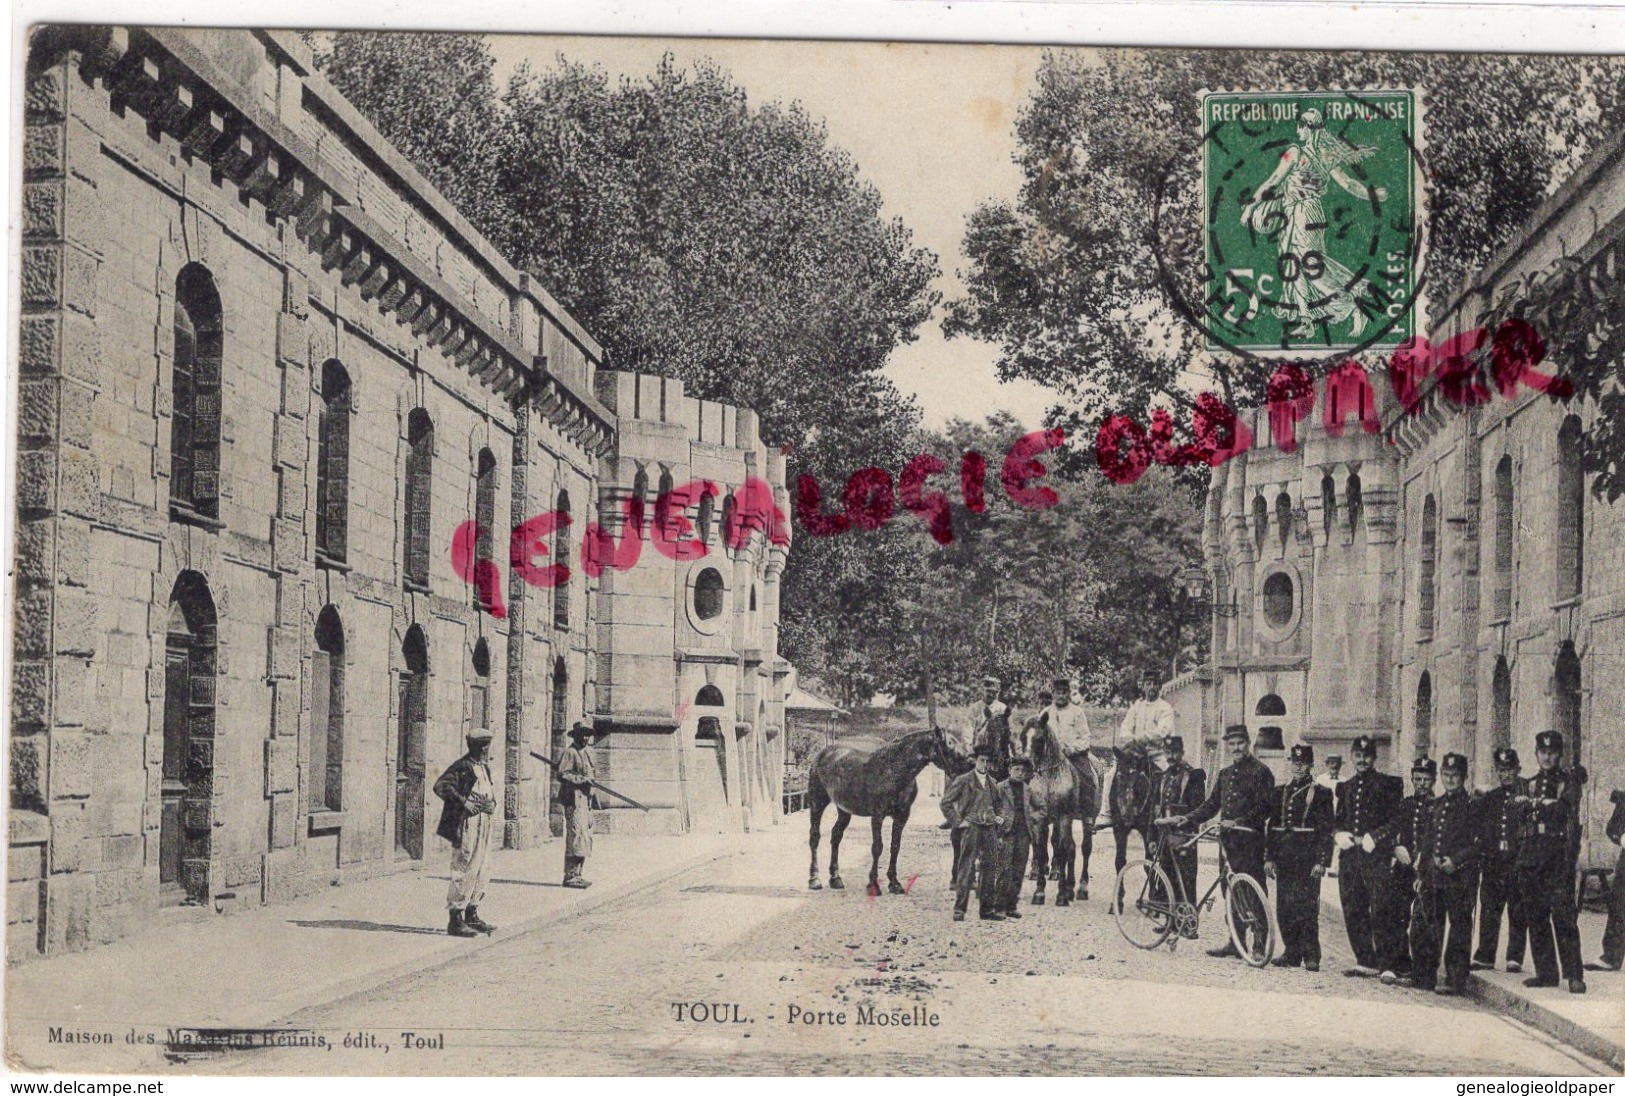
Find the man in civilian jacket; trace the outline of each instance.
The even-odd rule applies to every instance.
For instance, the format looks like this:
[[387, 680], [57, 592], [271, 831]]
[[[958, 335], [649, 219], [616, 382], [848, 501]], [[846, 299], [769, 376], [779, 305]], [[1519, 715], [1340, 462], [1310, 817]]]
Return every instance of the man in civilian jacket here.
[[495, 927], [480, 919], [477, 908], [483, 899], [489, 880], [489, 856], [495, 830], [494, 811], [496, 803], [488, 756], [492, 732], [484, 727], [471, 729], [467, 736], [468, 750], [437, 779], [432, 790], [443, 802], [442, 816], [435, 832], [453, 845], [447, 903], [449, 913], [448, 934], [464, 938], [493, 932]]
[[975, 750], [973, 769], [954, 778], [939, 804], [949, 828], [963, 830], [953, 921], [964, 921], [970, 891], [974, 885], [978, 889], [980, 915], [983, 920], [1002, 921], [1006, 918], [1000, 909], [1001, 857], [1001, 839], [1012, 823], [1012, 812], [1008, 796], [988, 771], [992, 750], [986, 743]]
[[1615, 789], [1610, 797], [1614, 808], [1605, 832], [1609, 842], [1623, 847], [1615, 867], [1608, 903], [1608, 918], [1602, 942], [1602, 955], [1600, 961], [1585, 964], [1586, 970], [1618, 972], [1625, 963], [1625, 790]]
[[[1458, 753], [1446, 753], [1440, 766], [1444, 793], [1432, 801], [1414, 853], [1418, 878], [1417, 898], [1410, 929], [1413, 986], [1451, 996], [1464, 991], [1468, 975], [1482, 825], [1479, 815], [1480, 804], [1474, 803], [1465, 788], [1467, 757]], [[1442, 949], [1446, 981], [1437, 986], [1437, 973]]]
[[1364, 735], [1354, 738], [1351, 753], [1355, 774], [1337, 785], [1334, 843], [1341, 851], [1338, 873], [1340, 903], [1356, 965], [1347, 974], [1368, 977], [1379, 975], [1382, 947], [1388, 940], [1378, 913], [1386, 908], [1382, 900], [1388, 877], [1386, 858], [1376, 856], [1374, 835], [1389, 823], [1403, 795], [1403, 780], [1380, 772], [1375, 767], [1377, 748], [1373, 739]]
[[1011, 820], [1008, 831], [1002, 836], [1000, 901], [997, 908], [1009, 919], [1020, 919], [1019, 902], [1021, 889], [1029, 860], [1030, 842], [1026, 809], [1026, 782], [1032, 777], [1033, 767], [1031, 760], [1018, 755], [1009, 761], [1009, 777], [999, 785], [1009, 800]]
[[[1178, 826], [1190, 823], [1200, 826], [1217, 816], [1221, 819], [1221, 847], [1233, 871], [1249, 875], [1263, 888], [1267, 888], [1264, 871], [1265, 827], [1273, 808], [1275, 781], [1269, 769], [1250, 753], [1250, 737], [1246, 725], [1232, 725], [1224, 731], [1223, 739], [1233, 763], [1221, 770], [1207, 799], [1194, 812], [1168, 820], [1170, 825]], [[1218, 957], [1240, 957], [1232, 941], [1227, 941], [1223, 947], [1209, 950], [1208, 954]]]
[[1265, 873], [1277, 882], [1277, 917], [1284, 949], [1272, 964], [1281, 968], [1302, 965], [1311, 972], [1320, 970], [1319, 913], [1321, 879], [1330, 867], [1333, 848], [1333, 793], [1313, 779], [1313, 746], [1298, 743], [1291, 748], [1292, 781], [1276, 789], [1277, 801], [1267, 826]]
[[1516, 749], [1498, 747], [1493, 754], [1498, 784], [1479, 799], [1481, 868], [1479, 907], [1478, 946], [1471, 963], [1472, 969], [1494, 969], [1504, 909], [1508, 928], [1505, 969], [1511, 973], [1521, 973], [1528, 937], [1523, 905], [1516, 889], [1516, 862], [1522, 808], [1514, 799], [1521, 793], [1520, 762]]

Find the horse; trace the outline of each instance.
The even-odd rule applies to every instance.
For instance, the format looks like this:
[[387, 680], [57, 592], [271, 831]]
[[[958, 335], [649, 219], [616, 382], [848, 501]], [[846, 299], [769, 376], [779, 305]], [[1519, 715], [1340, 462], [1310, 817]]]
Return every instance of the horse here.
[[883, 848], [882, 825], [885, 818], [892, 818], [892, 836], [887, 888], [892, 895], [907, 893], [897, 876], [897, 859], [902, 834], [917, 794], [916, 777], [932, 762], [947, 770], [947, 748], [942, 730], [934, 728], [903, 735], [871, 752], [837, 743], [823, 747], [810, 764], [807, 792], [810, 816], [810, 853], [809, 890], [821, 890], [817, 857], [822, 816], [827, 806], [834, 803], [839, 815], [830, 832], [829, 886], [833, 889], [844, 889], [838, 866], [839, 845], [853, 814], [872, 819], [872, 862], [868, 886], [869, 894], [879, 896], [878, 869]]
[[1025, 722], [1021, 734], [1021, 754], [1033, 765], [1033, 774], [1026, 786], [1028, 823], [1035, 860], [1036, 889], [1031, 902], [1043, 906], [1052, 851], [1057, 872], [1057, 906], [1069, 906], [1074, 897], [1087, 899], [1087, 884], [1076, 886], [1073, 857], [1076, 847], [1072, 827], [1073, 821], [1083, 821], [1086, 842], [1099, 808], [1099, 785], [1091, 766], [1075, 764], [1060, 747], [1044, 713]]
[[1130, 835], [1137, 831], [1140, 835], [1143, 849], [1147, 847], [1151, 833], [1151, 813], [1156, 777], [1151, 758], [1153, 742], [1147, 739], [1135, 739], [1112, 750], [1116, 763], [1108, 793], [1108, 800], [1111, 806], [1111, 826], [1115, 842], [1114, 870], [1119, 874], [1127, 861]]

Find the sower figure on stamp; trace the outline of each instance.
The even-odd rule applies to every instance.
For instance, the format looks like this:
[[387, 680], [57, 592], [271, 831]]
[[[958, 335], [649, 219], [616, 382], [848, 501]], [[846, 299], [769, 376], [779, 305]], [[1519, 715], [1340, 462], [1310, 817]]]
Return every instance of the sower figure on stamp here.
[[1625, 963], [1625, 790], [1615, 789], [1610, 796], [1614, 810], [1604, 832], [1609, 842], [1622, 848], [1615, 868], [1608, 900], [1608, 917], [1602, 941], [1602, 953], [1599, 961], [1585, 963], [1585, 969], [1602, 972], [1618, 972]]
[[1277, 804], [1270, 818], [1266, 838], [1266, 875], [1276, 880], [1278, 921], [1283, 943], [1283, 953], [1272, 962], [1277, 967], [1296, 967], [1301, 963], [1308, 971], [1320, 970], [1319, 913], [1321, 879], [1329, 868], [1333, 849], [1333, 793], [1316, 782], [1312, 776], [1314, 758], [1312, 746], [1298, 743], [1291, 748], [1292, 781], [1277, 789]]
[[447, 901], [449, 916], [447, 932], [453, 936], [470, 937], [496, 929], [479, 917], [477, 908], [485, 893], [489, 878], [489, 856], [493, 840], [495, 800], [488, 755], [493, 733], [487, 728], [473, 728], [467, 734], [468, 751], [444, 771], [432, 788], [444, 804], [436, 833], [453, 845]]
[[[1220, 844], [1233, 871], [1249, 875], [1267, 890], [1264, 870], [1265, 828], [1273, 807], [1275, 783], [1273, 775], [1266, 766], [1250, 753], [1250, 737], [1246, 725], [1231, 725], [1224, 731], [1223, 740], [1233, 762], [1220, 771], [1210, 795], [1194, 812], [1169, 819], [1168, 824], [1176, 827], [1189, 823], [1201, 825], [1217, 816], [1221, 819]], [[1223, 947], [1208, 950], [1208, 954], [1217, 957], [1240, 957], [1233, 942], [1228, 939]]]
[[1380, 978], [1385, 985], [1394, 985], [1412, 972], [1410, 927], [1416, 896], [1417, 849], [1424, 833], [1433, 800], [1438, 766], [1432, 759], [1420, 756], [1413, 763], [1411, 771], [1413, 794], [1402, 800], [1388, 826], [1374, 836], [1378, 859], [1388, 862], [1386, 878], [1378, 893], [1378, 907], [1375, 914]]
[[[1416, 913], [1412, 917], [1411, 936], [1414, 987], [1453, 996], [1464, 991], [1468, 976], [1482, 826], [1478, 813], [1480, 805], [1473, 802], [1464, 787], [1467, 773], [1467, 757], [1458, 753], [1446, 753], [1440, 769], [1444, 792], [1433, 801], [1415, 853], [1418, 876]], [[1445, 984], [1436, 985], [1441, 950], [1444, 962]]]
[[1199, 808], [1207, 795], [1205, 771], [1185, 762], [1183, 736], [1170, 734], [1162, 740], [1166, 768], [1160, 774], [1153, 794], [1152, 815], [1154, 826], [1153, 838], [1157, 843], [1159, 864], [1172, 880], [1177, 876], [1181, 881], [1184, 902], [1195, 902], [1197, 898], [1197, 849], [1193, 846], [1174, 848], [1189, 834], [1175, 827], [1159, 824], [1162, 820], [1190, 814]]
[[1374, 835], [1388, 825], [1403, 795], [1403, 781], [1375, 770], [1376, 744], [1372, 738], [1363, 735], [1352, 740], [1351, 755], [1356, 774], [1337, 785], [1334, 842], [1339, 851], [1339, 897], [1355, 964], [1346, 974], [1367, 977], [1377, 976], [1381, 970], [1381, 947], [1388, 938], [1381, 928], [1382, 893], [1387, 877], [1386, 858], [1376, 856]]
[[989, 773], [990, 749], [984, 745], [975, 751], [975, 769], [955, 777], [941, 801], [942, 812], [951, 829], [964, 830], [957, 878], [953, 921], [964, 921], [970, 891], [974, 885], [978, 892], [981, 919], [1002, 921], [1006, 918], [1000, 910], [1000, 863], [1001, 839], [1011, 822], [1011, 811], [1005, 792]]
[[1033, 773], [1032, 760], [1019, 755], [1010, 761], [1008, 778], [1000, 785], [1009, 800], [1011, 824], [1004, 838], [1001, 859], [1001, 879], [999, 908], [1008, 919], [1020, 919], [1019, 900], [1030, 851], [1030, 835], [1027, 822], [1026, 801], [1026, 783]]
[[565, 815], [566, 841], [563, 886], [575, 889], [585, 889], [592, 884], [582, 876], [584, 865], [592, 850], [592, 839], [590, 827], [592, 800], [592, 783], [596, 778], [595, 767], [587, 745], [595, 732], [589, 724], [577, 721], [569, 732], [571, 742], [562, 755], [557, 771], [561, 782], [560, 795]]
[[1494, 969], [1504, 909], [1508, 928], [1505, 969], [1510, 973], [1522, 972], [1528, 934], [1523, 904], [1516, 888], [1516, 863], [1522, 808], [1515, 800], [1520, 793], [1520, 759], [1515, 749], [1501, 748], [1493, 751], [1498, 785], [1479, 800], [1481, 867], [1479, 910], [1478, 945], [1471, 963], [1471, 969]]
[[1559, 731], [1543, 731], [1536, 736], [1538, 771], [1525, 784], [1519, 803], [1523, 811], [1517, 866], [1517, 885], [1523, 899], [1536, 975], [1523, 983], [1530, 987], [1556, 987], [1565, 978], [1571, 993], [1587, 992], [1581, 965], [1575, 898], [1575, 860], [1579, 782], [1574, 775], [1561, 767], [1565, 739]]

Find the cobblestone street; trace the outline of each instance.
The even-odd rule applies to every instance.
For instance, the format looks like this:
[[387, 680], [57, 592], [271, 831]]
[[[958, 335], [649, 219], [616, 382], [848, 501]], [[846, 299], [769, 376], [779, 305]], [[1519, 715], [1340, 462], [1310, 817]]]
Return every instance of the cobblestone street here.
[[[914, 880], [909, 896], [869, 899], [861, 889], [866, 851], [849, 838], [843, 874], [852, 890], [810, 893], [804, 889], [800, 816], [771, 850], [727, 858], [557, 927], [546, 928], [364, 995], [289, 1018], [289, 1026], [325, 1035], [333, 1049], [260, 1051], [207, 1061], [196, 1068], [268, 1072], [578, 1074], [602, 1073], [1023, 1074], [1570, 1074], [1599, 1072], [1603, 1067], [1534, 1030], [1476, 1006], [1341, 976], [1347, 961], [1340, 924], [1323, 926], [1325, 972], [1254, 970], [1202, 954], [1217, 938], [1218, 920], [1207, 923], [1201, 944], [1142, 953], [1121, 939], [1104, 901], [1111, 854], [1097, 846], [1092, 900], [1068, 909], [1025, 907], [1019, 923], [951, 922], [946, 835], [926, 826], [910, 830], [900, 866]], [[428, 1048], [406, 1049], [405, 1031], [415, 1032]], [[345, 1036], [353, 1042], [377, 1042], [375, 1049], [346, 1050]], [[896, 1016], [908, 1026], [865, 1021]]]

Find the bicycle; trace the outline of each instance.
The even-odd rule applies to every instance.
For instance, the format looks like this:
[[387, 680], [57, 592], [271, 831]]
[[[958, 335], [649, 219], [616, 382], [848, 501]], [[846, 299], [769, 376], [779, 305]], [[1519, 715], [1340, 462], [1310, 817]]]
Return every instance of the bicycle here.
[[1218, 892], [1224, 896], [1230, 939], [1243, 959], [1251, 967], [1262, 967], [1272, 959], [1279, 938], [1273, 912], [1261, 884], [1248, 874], [1232, 871], [1220, 844], [1219, 874], [1199, 900], [1192, 902], [1177, 871], [1172, 882], [1158, 862], [1163, 842], [1176, 841], [1172, 849], [1190, 849], [1203, 840], [1217, 840], [1220, 825], [1217, 820], [1182, 841], [1171, 835], [1150, 844], [1150, 857], [1126, 864], [1117, 877], [1119, 899], [1114, 912], [1120, 932], [1131, 945], [1146, 950], [1155, 949], [1177, 932], [1169, 950], [1176, 950], [1179, 938], [1197, 939], [1202, 912], [1212, 910]]

